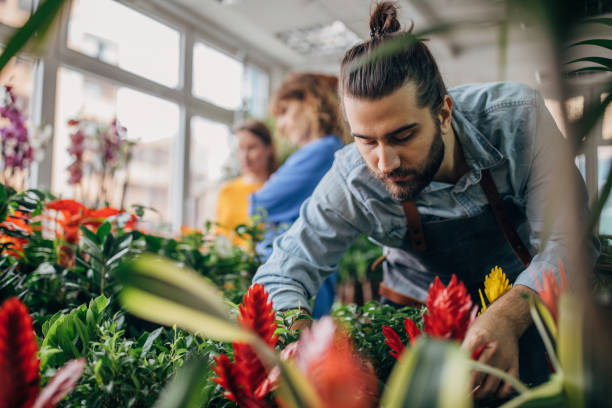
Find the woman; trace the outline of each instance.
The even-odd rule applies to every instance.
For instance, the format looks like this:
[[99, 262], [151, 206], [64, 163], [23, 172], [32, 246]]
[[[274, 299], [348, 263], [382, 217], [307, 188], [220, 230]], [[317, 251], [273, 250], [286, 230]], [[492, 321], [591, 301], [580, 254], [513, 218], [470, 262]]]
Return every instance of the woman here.
[[[321, 179], [330, 168], [334, 159], [334, 153], [342, 147], [346, 131], [340, 108], [337, 90], [337, 77], [307, 73], [297, 73], [289, 76], [281, 85], [274, 95], [271, 102], [271, 113], [275, 117], [278, 131], [298, 148], [260, 189], [249, 197], [249, 211], [251, 215], [261, 211], [270, 224], [263, 242], [258, 248], [266, 260], [271, 253], [273, 240], [298, 218], [300, 206], [310, 196]], [[327, 279], [317, 297], [313, 314], [316, 318], [328, 312], [333, 302], [337, 272]]]
[[273, 171], [275, 166], [275, 156], [271, 133], [266, 125], [256, 120], [247, 120], [233, 130], [238, 140], [238, 154], [241, 170], [241, 176], [227, 183], [221, 188], [217, 204], [217, 214], [218, 232], [232, 239], [234, 245], [246, 246], [246, 241], [237, 236], [233, 232], [236, 227], [247, 222], [248, 218], [248, 195], [260, 189]]

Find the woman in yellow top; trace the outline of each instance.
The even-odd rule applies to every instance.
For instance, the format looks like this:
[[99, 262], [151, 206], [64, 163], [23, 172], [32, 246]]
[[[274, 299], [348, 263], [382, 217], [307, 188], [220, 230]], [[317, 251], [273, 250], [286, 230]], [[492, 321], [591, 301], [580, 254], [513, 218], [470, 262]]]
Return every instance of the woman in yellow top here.
[[217, 204], [217, 216], [218, 232], [230, 238], [233, 244], [245, 246], [246, 242], [234, 234], [234, 228], [248, 221], [248, 196], [262, 187], [274, 170], [275, 164], [275, 154], [271, 134], [266, 125], [259, 121], [250, 119], [235, 128], [234, 133], [238, 139], [238, 155], [241, 168], [241, 176], [225, 184], [220, 191]]

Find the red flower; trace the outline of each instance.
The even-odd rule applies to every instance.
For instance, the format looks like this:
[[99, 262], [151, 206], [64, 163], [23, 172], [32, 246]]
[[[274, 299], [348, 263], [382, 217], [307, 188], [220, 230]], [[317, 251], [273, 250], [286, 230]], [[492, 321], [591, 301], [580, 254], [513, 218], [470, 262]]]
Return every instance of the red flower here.
[[[385, 337], [385, 342], [392, 350], [390, 353], [394, 358], [398, 359], [402, 352], [404, 351], [405, 347], [401, 340], [399, 336], [391, 327], [387, 326], [383, 326], [382, 330]], [[416, 338], [421, 335], [421, 331], [414, 322], [410, 318], [406, 318], [404, 321], [405, 330], [409, 337], [410, 344], [414, 345]]]
[[25, 305], [17, 297], [6, 300], [0, 309], [0, 408], [52, 408], [66, 395], [74, 388], [83, 371], [85, 359], [71, 360], [61, 368], [42, 391], [39, 388], [39, 361], [37, 357], [37, 346], [30, 316]]
[[424, 315], [424, 332], [430, 336], [443, 339], [453, 339], [457, 341], [462, 341], [469, 326], [476, 317], [477, 307], [473, 303], [463, 283], [459, 282], [454, 273], [447, 287], [442, 284], [437, 276], [429, 289], [427, 303], [427, 311]]
[[398, 359], [402, 352], [404, 351], [405, 347], [400, 338], [398, 334], [389, 326], [383, 325], [382, 330], [383, 334], [385, 338], [385, 342], [391, 349], [390, 353], [394, 358]]
[[37, 350], [37, 345], [32, 327], [32, 321], [25, 305], [18, 298], [11, 298], [5, 301], [0, 311], [0, 408], [31, 407], [39, 392], [39, 361], [36, 356]]
[[[268, 374], [266, 369], [251, 346], [243, 343], [233, 343], [235, 363], [231, 362], [224, 354], [216, 360], [217, 364], [215, 371], [219, 377], [215, 381], [227, 390], [228, 398], [242, 405], [257, 407], [268, 406], [262, 399], [268, 394], [264, 392], [269, 385], [264, 386]], [[243, 303], [239, 306], [240, 314], [237, 319], [240, 324], [253, 331], [273, 349], [277, 342], [277, 338], [274, 334], [277, 326], [273, 307], [262, 285], [256, 284], [251, 286], [243, 298]]]
[[555, 321], [558, 321], [558, 301], [561, 293], [565, 291], [567, 287], [566, 277], [563, 265], [560, 261], [559, 264], [559, 269], [561, 280], [561, 284], [560, 286], [552, 270], [543, 270], [542, 287], [536, 279], [535, 284], [536, 288], [542, 301], [551, 313]]
[[[90, 209], [77, 201], [73, 200], [56, 200], [46, 205], [47, 209], [58, 211], [61, 217], [55, 221], [61, 226], [63, 233], [61, 236], [65, 242], [73, 246], [79, 242], [79, 227], [84, 226], [89, 227], [95, 232], [98, 227], [104, 223], [107, 218], [112, 217], [116, 217], [123, 211], [109, 207], [98, 209]], [[136, 222], [136, 217], [132, 214], [125, 225], [124, 229], [133, 229]], [[58, 255], [59, 259], [67, 259], [66, 254], [61, 252], [61, 246]], [[74, 252], [73, 248], [70, 252]]]
[[[32, 230], [27, 217], [27, 214], [16, 210], [13, 215], [8, 215], [5, 220], [0, 225], [12, 231], [19, 231], [24, 233], [31, 234]], [[10, 255], [19, 259], [23, 254], [23, 247], [27, 244], [28, 240], [27, 238], [12, 237], [0, 232], [0, 243], [10, 243], [11, 245], [7, 252]]]
[[349, 337], [344, 331], [337, 328], [331, 317], [324, 317], [313, 324], [312, 328], [304, 332], [299, 341], [296, 359], [299, 368], [304, 372], [317, 393], [324, 407], [337, 408], [337, 407], [356, 408], [371, 407], [376, 398], [377, 388], [377, 380], [371, 365], [368, 364], [359, 357], [354, 350]]

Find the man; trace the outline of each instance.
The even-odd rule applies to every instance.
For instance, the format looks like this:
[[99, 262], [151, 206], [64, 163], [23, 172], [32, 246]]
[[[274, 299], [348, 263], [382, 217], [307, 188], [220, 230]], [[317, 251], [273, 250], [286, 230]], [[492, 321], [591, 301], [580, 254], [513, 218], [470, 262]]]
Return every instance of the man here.
[[[538, 93], [527, 86], [511, 83], [466, 85], [447, 92], [434, 59], [421, 41], [388, 57], [374, 59], [354, 69], [355, 61], [369, 54], [390, 37], [397, 37], [398, 25], [394, 5], [386, 1], [378, 5], [371, 19], [372, 40], [354, 47], [345, 54], [341, 70], [341, 90], [344, 109], [355, 143], [338, 152], [333, 166], [301, 209], [300, 217], [286, 233], [275, 241], [272, 256], [253, 278], [268, 290], [277, 309], [308, 308], [308, 299], [315, 294], [325, 277], [335, 270], [344, 252], [360, 232], [389, 248], [383, 286], [385, 297], [405, 303], [425, 300], [427, 288], [437, 274], [446, 285], [452, 273], [465, 283], [473, 298], [488, 272], [498, 264], [515, 285], [476, 319], [467, 332], [463, 345], [470, 352], [486, 343], [479, 360], [519, 377], [519, 339], [528, 345], [534, 336], [525, 334], [531, 323], [525, 295], [534, 294], [543, 269], [557, 269], [558, 262], [566, 258], [569, 242], [561, 219], [554, 224], [547, 245], [541, 249], [539, 237], [544, 221], [545, 187], [555, 176], [554, 165], [542, 159], [543, 151], [552, 143], [562, 143], [563, 139]], [[474, 372], [475, 398], [508, 397], [512, 388], [495, 377]], [[521, 366], [521, 378], [532, 383], [543, 382], [549, 376], [543, 352], [538, 352], [538, 358], [526, 357], [520, 361], [538, 360], [533, 367]], [[584, 195], [584, 185], [575, 171], [571, 182], [581, 183], [579, 191]], [[594, 260], [598, 251], [593, 243], [589, 256]], [[583, 213], [587, 213], [585, 197], [581, 197]]]

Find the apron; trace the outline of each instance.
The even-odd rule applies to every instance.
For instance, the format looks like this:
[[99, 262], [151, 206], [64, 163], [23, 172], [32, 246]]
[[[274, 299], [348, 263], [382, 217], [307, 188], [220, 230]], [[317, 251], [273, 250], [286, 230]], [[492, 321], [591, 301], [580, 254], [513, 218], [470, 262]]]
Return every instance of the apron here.
[[[528, 235], [528, 224], [524, 212], [511, 200], [501, 200], [489, 171], [484, 169], [480, 183], [489, 203], [478, 216], [456, 219], [446, 219], [428, 216], [420, 217], [413, 202], [403, 203], [408, 228], [403, 249], [387, 248], [380, 293], [384, 302], [399, 305], [417, 306], [424, 305], [429, 287], [437, 275], [446, 286], [454, 273], [464, 283], [475, 304], [479, 304], [478, 289], [484, 289], [484, 278], [494, 266], [500, 266], [512, 283], [527, 266], [532, 257], [525, 245]], [[547, 381], [550, 373], [544, 346], [534, 325], [531, 325], [519, 340], [519, 376], [525, 383], [533, 386]], [[401, 293], [392, 288], [402, 288]]]
[[[512, 283], [531, 261], [531, 256], [525, 244], [528, 234], [528, 226], [525, 214], [512, 200], [502, 200], [494, 184], [489, 171], [484, 169], [480, 183], [490, 204], [478, 215], [456, 219], [451, 219], [429, 216], [420, 217], [413, 202], [403, 202], [408, 231], [402, 248], [385, 248], [385, 262], [383, 266], [383, 282], [380, 288], [380, 295], [396, 303], [402, 305], [411, 305], [424, 304], [429, 286], [437, 275], [445, 285], [449, 282], [453, 273], [462, 281], [475, 302], [479, 300], [478, 289], [483, 288], [484, 278], [494, 266], [500, 266]], [[400, 293], [394, 288], [402, 288]]]

